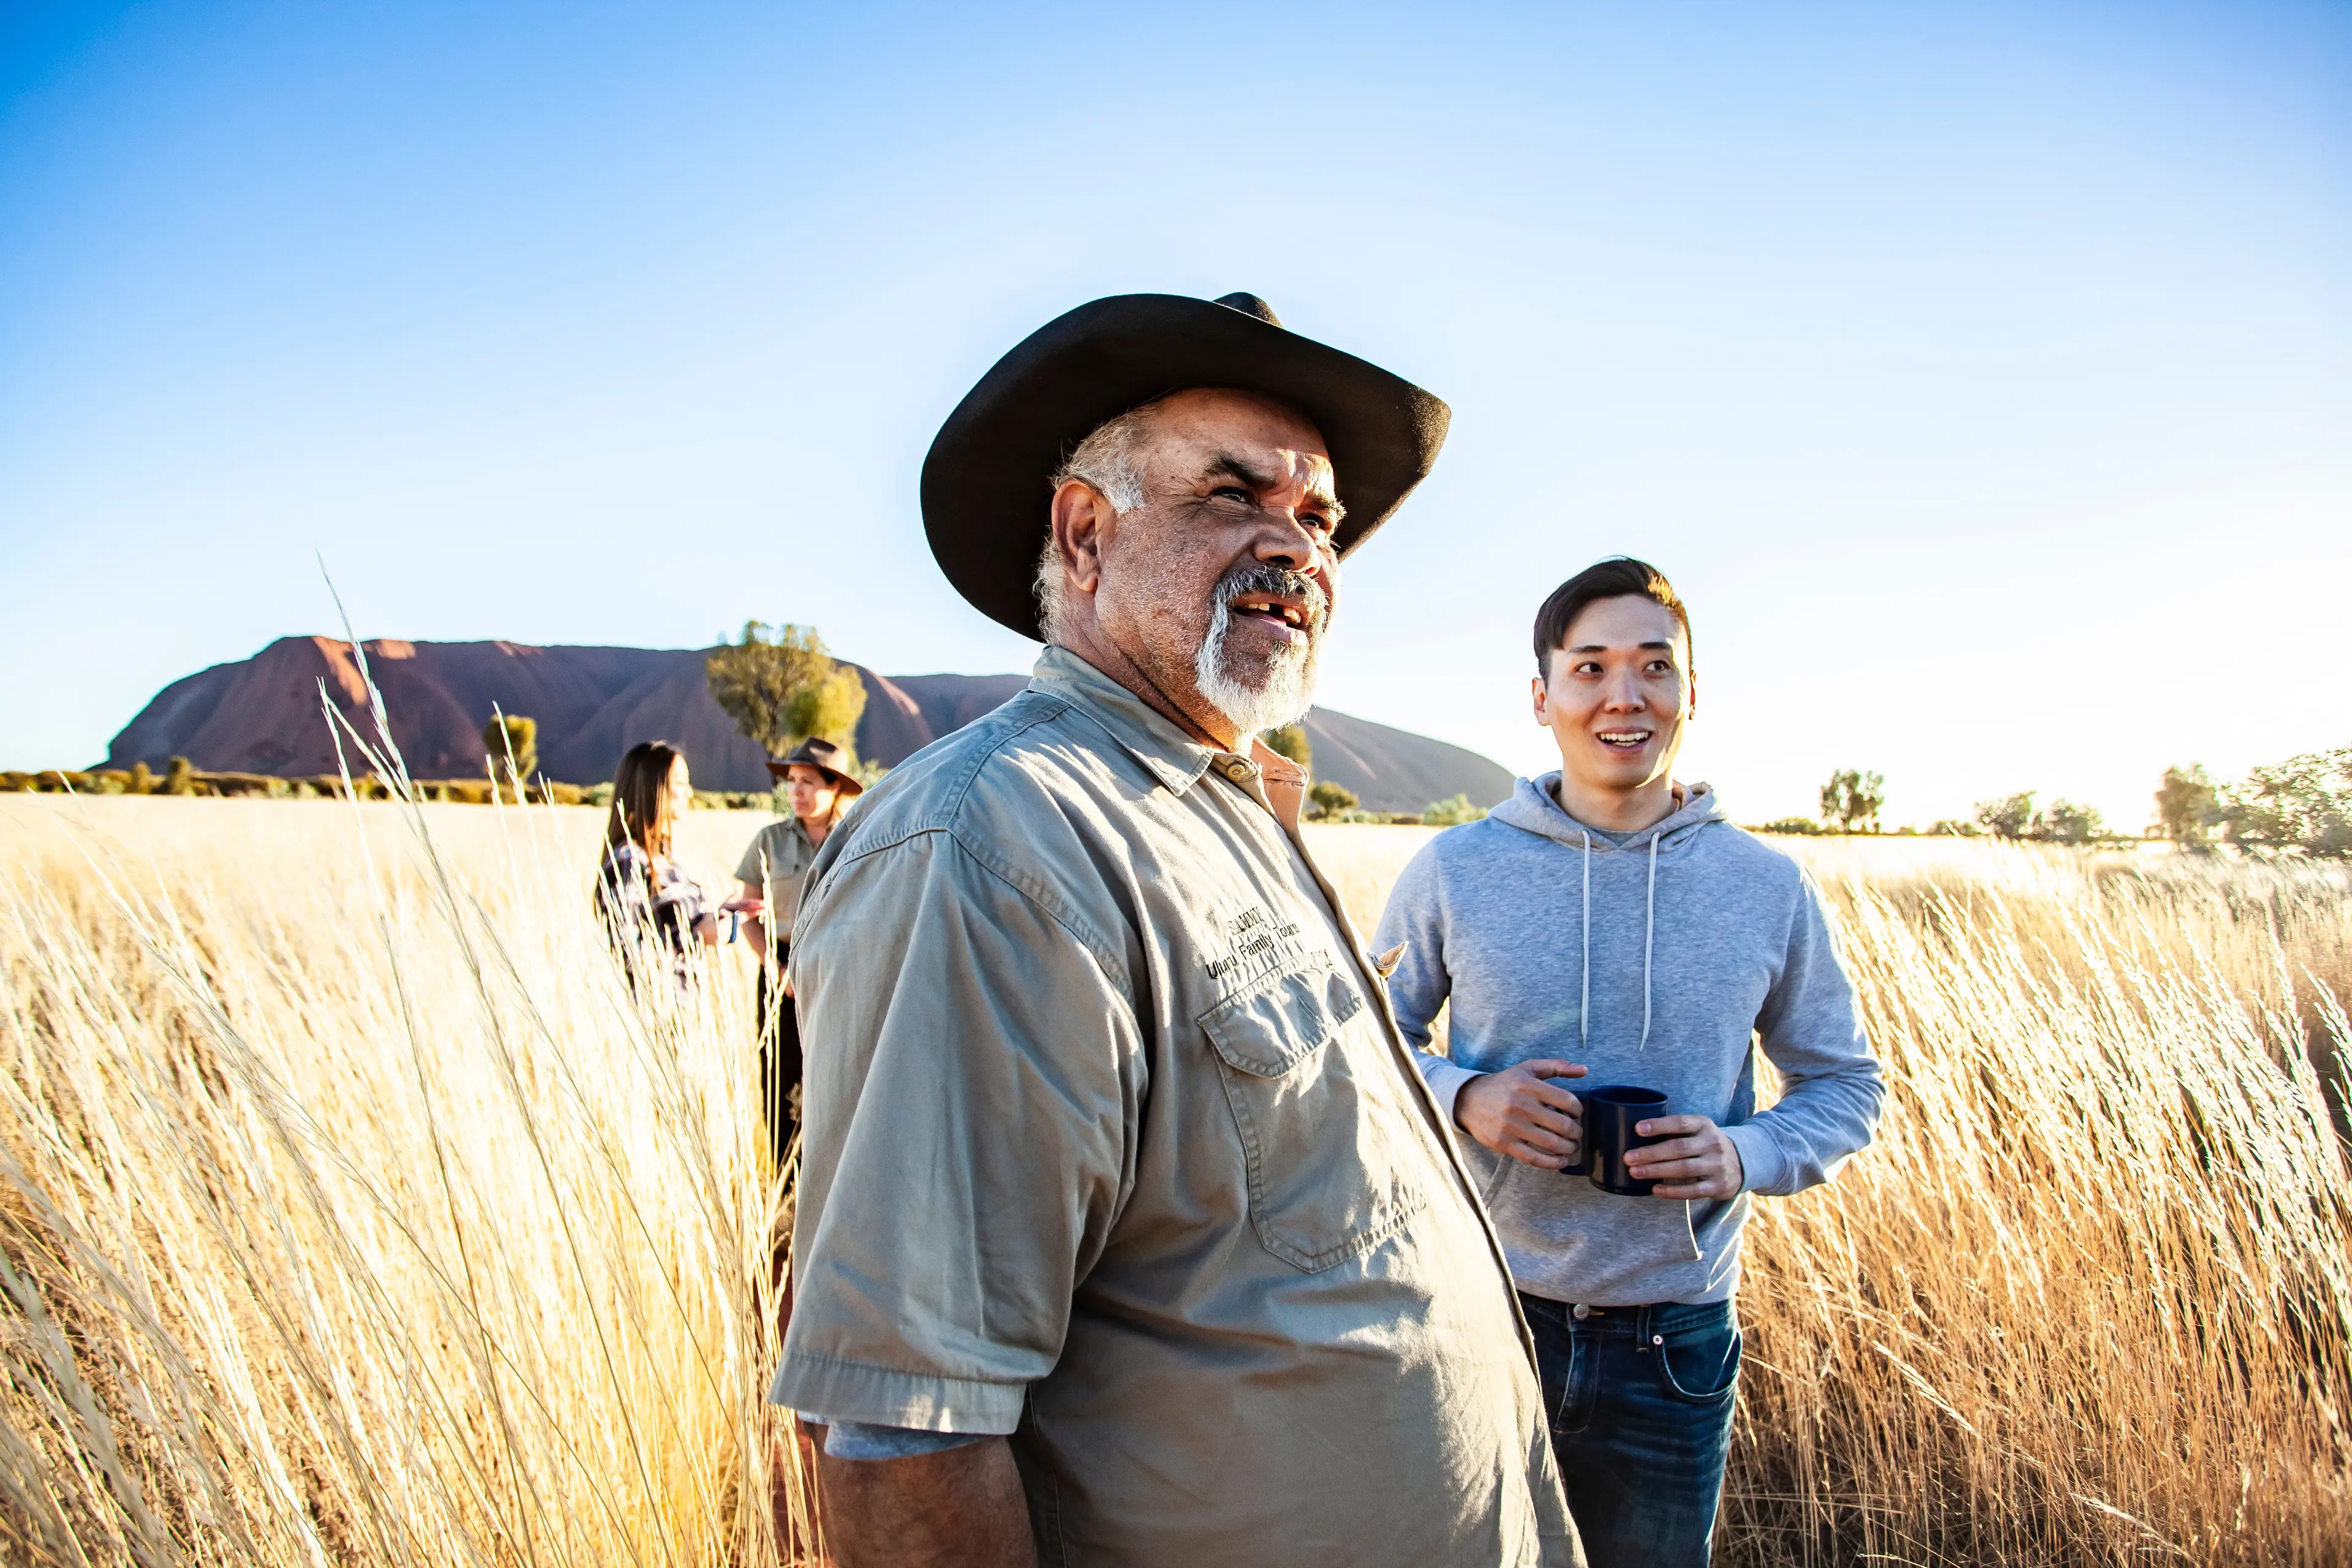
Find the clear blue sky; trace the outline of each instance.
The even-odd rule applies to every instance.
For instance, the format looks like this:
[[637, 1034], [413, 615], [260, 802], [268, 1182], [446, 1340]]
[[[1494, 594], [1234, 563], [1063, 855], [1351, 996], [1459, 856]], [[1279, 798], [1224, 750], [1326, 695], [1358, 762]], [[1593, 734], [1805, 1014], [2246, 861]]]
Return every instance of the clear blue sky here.
[[2352, 737], [2352, 6], [2254, 4], [971, 7], [194, 3], [92, 6], [9, 0], [0, 20], [0, 766], [82, 764], [167, 679], [335, 623], [314, 559], [323, 553], [363, 635], [697, 647], [748, 617], [815, 622], [840, 653], [891, 672], [1024, 669], [1033, 650], [954, 598], [920, 542], [917, 471], [936, 424], [997, 353], [1062, 309], [1112, 291], [1261, 292], [1295, 328], [1390, 364], [1452, 402], [1455, 434], [1430, 483], [1350, 568], [1323, 699], [1332, 707], [1451, 738], [1532, 772], [1548, 753], [1526, 710], [1527, 624], [1548, 587], [1603, 552], [1639, 552], [1668, 570], [1696, 607], [1703, 704], [1686, 775], [1713, 778], [1742, 821], [1811, 809], [1820, 778], [1842, 763], [1883, 770], [1893, 819], [1923, 822], [2021, 787], [2088, 800], [2134, 827], [2166, 763], [2200, 759], [2224, 773]]

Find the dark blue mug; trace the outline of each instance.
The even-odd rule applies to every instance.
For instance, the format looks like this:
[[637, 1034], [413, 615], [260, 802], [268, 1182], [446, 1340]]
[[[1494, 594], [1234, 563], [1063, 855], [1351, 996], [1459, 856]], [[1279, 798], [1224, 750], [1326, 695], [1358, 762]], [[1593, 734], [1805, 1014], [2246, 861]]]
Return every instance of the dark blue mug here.
[[1629, 1150], [1664, 1142], [1663, 1137], [1636, 1134], [1637, 1122], [1666, 1114], [1667, 1095], [1655, 1089], [1637, 1086], [1608, 1085], [1581, 1090], [1582, 1114], [1581, 1164], [1595, 1188], [1618, 1195], [1650, 1195], [1654, 1183], [1630, 1175], [1624, 1158]]

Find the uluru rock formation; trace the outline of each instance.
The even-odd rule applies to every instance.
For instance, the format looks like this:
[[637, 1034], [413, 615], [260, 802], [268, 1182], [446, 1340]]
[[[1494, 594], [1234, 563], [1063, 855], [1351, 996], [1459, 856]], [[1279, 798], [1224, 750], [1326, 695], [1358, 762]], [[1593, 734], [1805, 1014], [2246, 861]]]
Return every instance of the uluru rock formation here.
[[[383, 695], [394, 737], [415, 778], [471, 778], [485, 772], [481, 731], [494, 709], [538, 721], [540, 768], [549, 778], [583, 785], [607, 780], [624, 750], [643, 740], [667, 739], [688, 753], [698, 787], [744, 792], [770, 786], [761, 754], [710, 698], [703, 672], [708, 650], [372, 640], [362, 645], [311, 636], [278, 639], [249, 659], [215, 666], [166, 686], [113, 741], [103, 766], [163, 768], [175, 754], [207, 771], [310, 776], [336, 771], [334, 739], [320, 705], [320, 692], [364, 737], [375, 735], [361, 661]], [[1485, 805], [1509, 793], [1511, 775], [1474, 752], [1318, 708], [1307, 720], [1317, 776], [1349, 787], [1372, 810], [1412, 810], [1458, 793]], [[884, 677], [856, 665], [869, 698], [856, 740], [860, 755], [891, 765], [1004, 702], [1027, 683], [1024, 675]]]

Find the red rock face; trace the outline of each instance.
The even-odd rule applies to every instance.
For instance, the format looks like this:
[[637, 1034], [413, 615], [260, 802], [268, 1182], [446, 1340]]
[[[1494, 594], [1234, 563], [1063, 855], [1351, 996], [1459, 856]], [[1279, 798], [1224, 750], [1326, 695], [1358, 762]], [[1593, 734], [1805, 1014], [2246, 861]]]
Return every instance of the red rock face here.
[[[116, 738], [102, 766], [126, 768], [142, 761], [160, 773], [177, 754], [204, 770], [308, 777], [336, 772], [337, 755], [328, 709], [372, 743], [379, 743], [361, 662], [382, 693], [394, 740], [416, 779], [479, 778], [487, 772], [481, 732], [495, 709], [537, 721], [540, 769], [551, 779], [586, 785], [608, 780], [629, 745], [665, 739], [686, 752], [699, 788], [754, 792], [771, 787], [761, 752], [742, 737], [708, 693], [702, 650], [373, 640], [359, 647], [330, 637], [280, 638], [249, 659], [213, 667], [165, 687]], [[1347, 786], [1371, 810], [1412, 810], [1459, 793], [1487, 805], [1510, 792], [1511, 775], [1486, 759], [1455, 746], [1319, 709], [1306, 720], [1317, 775]], [[1002, 704], [1027, 684], [1023, 675], [882, 677], [856, 665], [869, 701], [856, 737], [859, 755], [890, 765]], [[345, 731], [344, 748], [354, 773], [370, 769]]]
[[[335, 772], [337, 731], [328, 710], [371, 743], [380, 744], [361, 663], [382, 692], [393, 736], [414, 777], [467, 779], [486, 772], [480, 732], [494, 710], [530, 716], [539, 723], [541, 767], [551, 778], [584, 784], [608, 780], [622, 752], [640, 741], [666, 739], [687, 752], [699, 787], [761, 791], [771, 784], [762, 756], [709, 697], [703, 672], [705, 651], [375, 640], [361, 646], [314, 637], [280, 638], [249, 659], [214, 667], [165, 687], [113, 742], [105, 765], [164, 767], [172, 755], [185, 755], [200, 769], [307, 776]], [[861, 754], [890, 764], [1020, 690], [1024, 679], [1016, 676], [916, 678], [917, 686], [938, 688], [939, 728], [918, 695], [860, 667], [870, 698], [856, 740]], [[343, 731], [344, 750], [355, 773], [369, 767]]]

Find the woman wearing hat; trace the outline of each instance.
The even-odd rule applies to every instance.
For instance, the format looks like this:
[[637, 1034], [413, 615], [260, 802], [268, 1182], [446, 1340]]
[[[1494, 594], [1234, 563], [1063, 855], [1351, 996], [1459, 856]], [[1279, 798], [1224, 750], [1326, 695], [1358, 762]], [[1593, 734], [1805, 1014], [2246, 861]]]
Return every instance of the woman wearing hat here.
[[793, 917], [806, 873], [817, 851], [864, 786], [847, 771], [853, 763], [845, 749], [823, 739], [809, 739], [783, 758], [768, 761], [769, 771], [785, 783], [792, 816], [766, 827], [754, 838], [737, 870], [742, 895], [729, 907], [747, 911], [749, 937], [764, 956], [758, 984], [758, 1012], [767, 1121], [772, 1151], [780, 1166], [799, 1121], [796, 1099], [803, 1060], [789, 976], [789, 955]]

